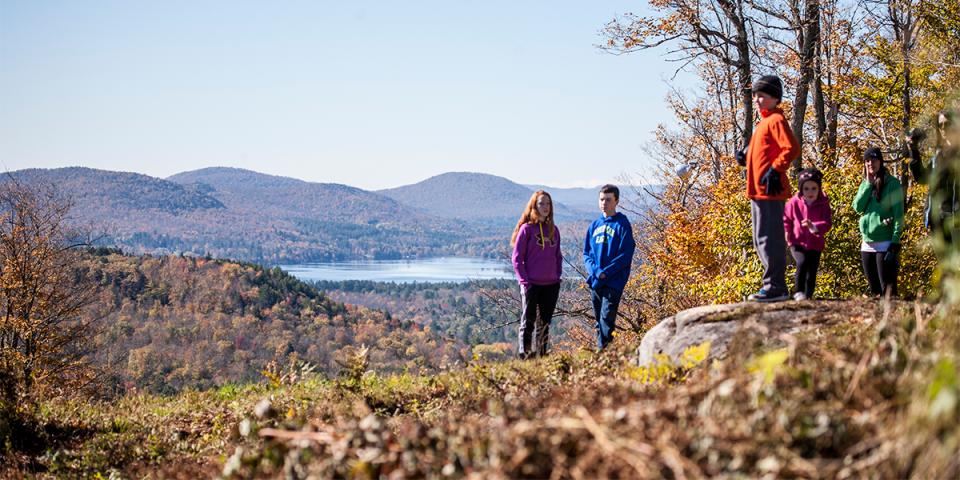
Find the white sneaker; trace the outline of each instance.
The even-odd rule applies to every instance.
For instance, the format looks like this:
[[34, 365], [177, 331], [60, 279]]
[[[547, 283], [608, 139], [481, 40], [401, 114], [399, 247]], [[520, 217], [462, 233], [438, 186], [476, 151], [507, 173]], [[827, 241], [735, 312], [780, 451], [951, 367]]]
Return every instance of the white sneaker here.
[[796, 292], [792, 298], [796, 301], [803, 301], [807, 300], [807, 297], [804, 292]]

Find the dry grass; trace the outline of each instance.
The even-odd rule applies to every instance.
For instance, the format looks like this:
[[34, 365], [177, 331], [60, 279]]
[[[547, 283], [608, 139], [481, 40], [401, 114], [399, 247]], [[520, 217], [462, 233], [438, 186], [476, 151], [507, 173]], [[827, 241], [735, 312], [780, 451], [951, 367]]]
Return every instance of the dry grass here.
[[167, 398], [146, 396], [129, 398], [115, 405], [49, 404], [39, 418], [40, 424], [60, 426], [67, 433], [3, 471], [8, 475], [72, 476], [181, 477], [210, 476], [222, 471], [235, 478], [611, 478], [792, 477], [815, 478], [957, 478], [960, 384], [957, 372], [960, 331], [957, 318], [923, 303], [895, 302], [887, 308], [874, 301], [833, 302], [824, 315], [847, 318], [801, 335], [773, 339], [742, 336], [735, 341], [726, 360], [674, 372], [653, 385], [639, 382], [631, 347], [622, 341], [603, 353], [569, 352], [534, 361], [472, 364], [466, 368], [427, 377], [407, 375], [380, 376], [366, 371], [363, 357], [348, 359], [342, 377], [303, 379], [291, 385], [234, 387]]
[[[771, 339], [740, 337], [727, 359], [688, 373], [680, 384], [642, 385], [633, 380], [628, 348], [592, 355], [562, 355], [536, 362], [482, 365], [434, 379], [434, 392], [383, 392], [373, 382], [342, 399], [360, 405], [347, 415], [322, 418], [308, 415], [284, 429], [262, 430], [236, 457], [236, 476], [274, 476], [283, 472], [295, 477], [410, 478], [449, 476], [475, 478], [696, 478], [717, 476], [830, 478], [871, 477], [948, 477], [957, 475], [957, 405], [934, 412], [931, 388], [940, 379], [941, 391], [958, 392], [954, 364], [952, 383], [943, 371], [943, 360], [956, 356], [956, 319], [934, 316], [931, 306], [895, 302], [886, 308], [874, 301], [835, 302], [826, 315], [845, 315], [848, 321], [793, 337], [776, 339], [783, 347], [768, 354]], [[393, 399], [395, 414], [367, 409], [370, 398]]]

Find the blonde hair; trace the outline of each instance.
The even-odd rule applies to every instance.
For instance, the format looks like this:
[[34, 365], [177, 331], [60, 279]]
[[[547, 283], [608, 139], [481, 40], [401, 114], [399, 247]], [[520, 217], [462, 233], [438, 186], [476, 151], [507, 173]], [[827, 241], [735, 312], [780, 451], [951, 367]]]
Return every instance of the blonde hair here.
[[[542, 223], [549, 231], [549, 239], [552, 241], [554, 237], [554, 204], [551, 195], [543, 190], [537, 190], [531, 196], [513, 232], [510, 243], [511, 246], [515, 246], [518, 234], [521, 227], [526, 224], [533, 224]], [[546, 218], [541, 218], [536, 205], [540, 196], [544, 196], [548, 198], [551, 206], [550, 211]]]

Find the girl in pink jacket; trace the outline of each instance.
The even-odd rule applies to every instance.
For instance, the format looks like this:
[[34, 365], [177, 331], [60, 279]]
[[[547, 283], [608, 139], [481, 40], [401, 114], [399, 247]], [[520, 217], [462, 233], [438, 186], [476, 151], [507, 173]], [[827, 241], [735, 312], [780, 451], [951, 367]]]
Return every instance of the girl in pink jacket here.
[[561, 285], [562, 265], [562, 256], [560, 246], [560, 233], [553, 220], [554, 214], [551, 195], [542, 190], [534, 192], [516, 226], [511, 239], [513, 248], [512, 261], [520, 286], [522, 312], [519, 324], [518, 338], [518, 357], [523, 359], [546, 355], [548, 348], [549, 327], [558, 299]]
[[832, 225], [832, 211], [828, 197], [822, 192], [822, 172], [812, 168], [801, 171], [798, 178], [799, 192], [790, 198], [785, 207], [784, 218], [784, 226], [787, 243], [797, 264], [794, 299], [800, 301], [813, 298], [816, 278], [822, 252], [825, 246], [825, 236]]

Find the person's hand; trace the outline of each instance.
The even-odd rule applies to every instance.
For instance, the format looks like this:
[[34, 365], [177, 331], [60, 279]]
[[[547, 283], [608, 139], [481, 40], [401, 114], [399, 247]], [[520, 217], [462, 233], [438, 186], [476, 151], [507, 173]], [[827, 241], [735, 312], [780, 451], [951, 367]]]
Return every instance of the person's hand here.
[[737, 162], [741, 167], [745, 167], [746, 165], [746, 149], [741, 149], [735, 153], [735, 158]]
[[883, 261], [890, 262], [894, 261], [897, 257], [901, 249], [901, 245], [898, 243], [893, 243], [889, 245], [888, 249], [883, 258]]
[[806, 228], [812, 233], [816, 233], [819, 231], [818, 230], [814, 223], [808, 219], [803, 219], [801, 222], [802, 227]]
[[601, 272], [598, 277], [601, 280], [606, 278], [606, 274], [602, 272]]
[[773, 196], [777, 195], [783, 191], [783, 187], [781, 182], [780, 173], [772, 167], [768, 167], [767, 171], [763, 175], [760, 180], [760, 184], [764, 186], [765, 192], [766, 195]]
[[924, 140], [926, 136], [925, 132], [919, 128], [915, 128], [906, 133], [905, 141], [911, 146], [916, 146]]

